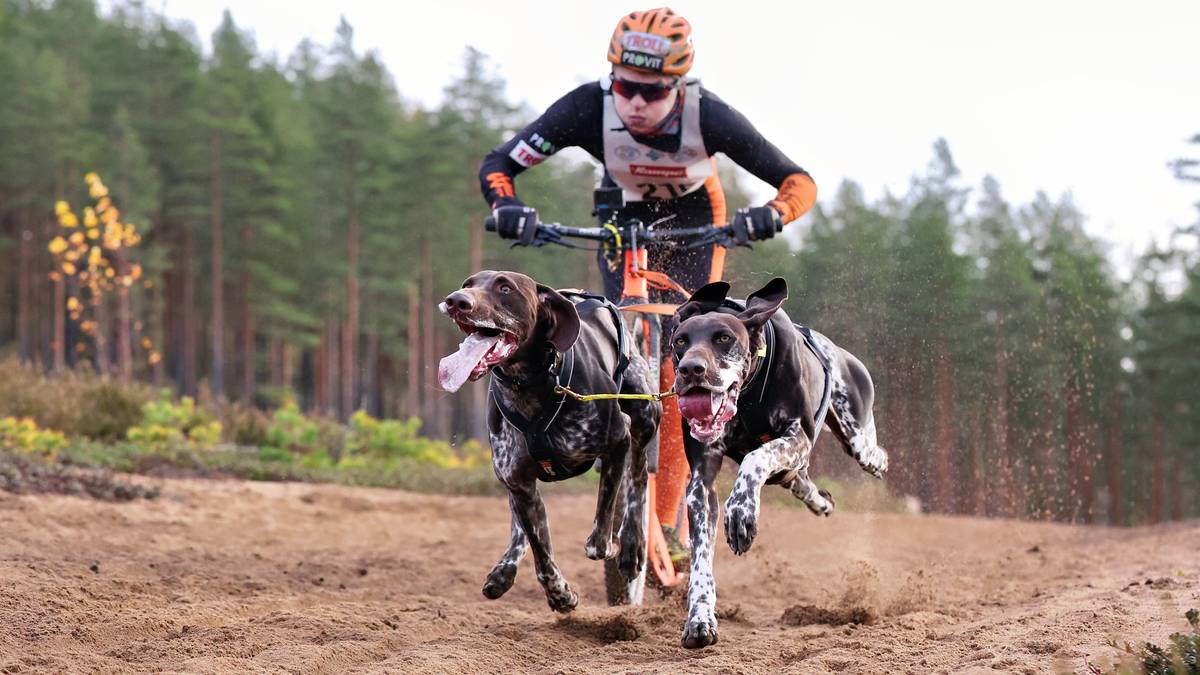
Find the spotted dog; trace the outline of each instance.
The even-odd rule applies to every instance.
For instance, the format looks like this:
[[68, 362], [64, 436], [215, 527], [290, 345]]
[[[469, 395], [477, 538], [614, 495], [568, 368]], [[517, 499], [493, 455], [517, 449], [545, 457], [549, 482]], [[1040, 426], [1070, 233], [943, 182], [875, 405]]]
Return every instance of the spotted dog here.
[[[580, 393], [652, 393], [646, 363], [638, 354], [614, 307], [598, 296], [551, 289], [524, 275], [512, 272], [482, 271], [469, 277], [460, 289], [448, 295], [439, 308], [467, 335], [457, 352], [441, 360], [439, 382], [450, 392], [491, 372], [488, 423], [495, 475], [508, 490], [512, 519], [509, 547], [487, 576], [482, 592], [487, 598], [498, 599], [512, 587], [519, 563], [531, 548], [537, 575], [553, 611], [570, 612], [578, 600], [555, 563], [545, 508], [536, 481], [556, 481], [578, 476], [601, 459], [601, 475], [595, 519], [584, 553], [594, 561], [618, 557], [618, 567], [627, 580], [639, 579], [645, 567], [645, 535], [643, 529], [647, 475], [646, 446], [656, 432], [662, 409], [657, 401], [638, 400], [578, 402], [555, 390], [560, 384]], [[624, 491], [625, 508], [617, 524], [618, 493]]]
[[688, 595], [688, 616], [681, 637], [684, 647], [699, 648], [718, 642], [715, 583], [712, 569], [718, 505], [713, 483], [726, 455], [741, 464], [733, 489], [725, 504], [724, 524], [727, 542], [736, 555], [747, 553], [757, 533], [761, 490], [764, 484], [779, 484], [803, 501], [814, 514], [829, 516], [834, 508], [833, 498], [814, 484], [808, 473], [810, 452], [823, 423], [865, 471], [879, 478], [887, 471], [888, 455], [878, 444], [872, 410], [874, 391], [869, 373], [859, 360], [817, 332], [794, 325], [780, 308], [787, 296], [786, 282], [778, 277], [748, 297], [744, 305], [726, 298], [730, 286], [722, 281], [702, 287], [676, 313], [671, 346], [676, 365], [675, 389], [686, 425], [685, 446], [692, 473], [687, 492], [692, 553]]

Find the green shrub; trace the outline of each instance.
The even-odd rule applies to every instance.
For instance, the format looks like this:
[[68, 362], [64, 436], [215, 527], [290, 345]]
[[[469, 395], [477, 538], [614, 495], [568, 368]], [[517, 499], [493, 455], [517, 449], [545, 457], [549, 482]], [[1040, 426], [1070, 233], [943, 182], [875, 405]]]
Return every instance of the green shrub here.
[[192, 397], [183, 397], [178, 404], [173, 402], [170, 390], [164, 388], [160, 393], [159, 400], [144, 404], [142, 408], [142, 419], [139, 425], [128, 429], [127, 438], [134, 444], [149, 450], [166, 452], [183, 448], [208, 448], [219, 443], [221, 436], [221, 423], [215, 420], [207, 411], [198, 410]]
[[257, 451], [257, 456], [260, 461], [290, 464], [294, 459], [294, 455], [286, 450], [269, 446], [263, 446]]
[[141, 386], [120, 385], [107, 381], [99, 381], [83, 389], [80, 404], [78, 420], [73, 426], [74, 433], [91, 439], [111, 442], [120, 439], [129, 427], [137, 424], [141, 418], [142, 408], [148, 401], [149, 389]]
[[0, 450], [13, 451], [40, 456], [53, 460], [61, 450], [67, 446], [67, 439], [61, 432], [39, 428], [35, 421], [29, 418], [18, 419], [13, 417], [0, 418]]
[[[1191, 627], [1191, 633], [1175, 633], [1170, 636], [1167, 648], [1147, 642], [1135, 647], [1127, 643], [1122, 648], [1127, 655], [1125, 659], [1110, 671], [1117, 675], [1200, 675], [1200, 611], [1193, 608], [1186, 613], [1186, 618]], [[1092, 672], [1101, 672], [1093, 667]]]
[[127, 429], [139, 423], [143, 404], [153, 400], [155, 395], [150, 387], [139, 383], [121, 383], [102, 377], [87, 369], [68, 371], [56, 376], [47, 376], [35, 367], [22, 364], [14, 358], [0, 360], [0, 405], [0, 415], [32, 419], [39, 427], [57, 429], [69, 437], [83, 437], [110, 442], [122, 439]]
[[228, 404], [221, 409], [221, 422], [227, 440], [239, 446], [252, 446], [259, 447], [269, 445], [268, 436], [272, 419], [261, 410], [236, 404]]
[[263, 445], [293, 453], [306, 454], [316, 451], [319, 447], [321, 432], [320, 426], [302, 413], [294, 400], [288, 399], [273, 414], [267, 427]]
[[383, 459], [409, 458], [447, 468], [466, 468], [476, 465], [486, 454], [481, 445], [473, 441], [467, 441], [458, 452], [448, 443], [418, 436], [422, 420], [415, 417], [405, 420], [379, 420], [360, 410], [352, 415], [347, 438], [348, 459], [363, 457]]

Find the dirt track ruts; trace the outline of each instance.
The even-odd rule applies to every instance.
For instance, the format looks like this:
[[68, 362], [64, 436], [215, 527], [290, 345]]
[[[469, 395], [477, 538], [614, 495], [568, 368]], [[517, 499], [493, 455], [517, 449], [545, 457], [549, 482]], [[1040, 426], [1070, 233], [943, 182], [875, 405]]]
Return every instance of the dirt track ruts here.
[[[759, 536], [750, 554], [736, 559], [722, 543], [716, 560], [722, 636], [716, 647], [692, 652], [678, 646], [684, 612], [678, 598], [653, 598], [644, 609], [604, 608], [600, 565], [581, 554], [595, 498], [565, 495], [547, 499], [559, 562], [582, 602], [566, 619], [549, 612], [527, 559], [510, 594], [495, 602], [484, 599], [479, 587], [508, 538], [508, 507], [502, 499], [435, 496], [325, 485], [136, 479], [163, 487], [159, 500], [112, 504], [68, 496], [0, 496], [0, 672], [439, 672], [443, 673], [560, 672], [1078, 672], [1114, 652], [1105, 639], [1157, 639], [1184, 627], [1183, 611], [1200, 603], [1200, 523], [1128, 530], [964, 518], [843, 513], [819, 520], [800, 508], [766, 507]], [[854, 610], [878, 617], [870, 626], [822, 624]]]

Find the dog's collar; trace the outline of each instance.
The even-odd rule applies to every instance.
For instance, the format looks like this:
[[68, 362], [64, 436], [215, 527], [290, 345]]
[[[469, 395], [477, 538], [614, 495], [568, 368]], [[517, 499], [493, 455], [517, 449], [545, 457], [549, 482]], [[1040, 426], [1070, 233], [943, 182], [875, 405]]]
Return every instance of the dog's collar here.
[[759, 389], [757, 402], [761, 402], [764, 398], [771, 368], [775, 349], [775, 332], [772, 324], [769, 320], [765, 325], [763, 343], [757, 348], [754, 357], [754, 366], [751, 374], [740, 389], [743, 394], [752, 390], [757, 387]]
[[561, 385], [561, 379], [564, 369], [564, 354], [552, 348], [547, 351], [549, 363], [545, 370], [537, 369], [534, 373], [524, 377], [515, 377], [503, 372], [499, 365], [495, 366], [491, 370], [491, 375], [498, 383], [515, 391], [527, 390], [545, 384], [548, 377], [552, 377], [555, 385]]

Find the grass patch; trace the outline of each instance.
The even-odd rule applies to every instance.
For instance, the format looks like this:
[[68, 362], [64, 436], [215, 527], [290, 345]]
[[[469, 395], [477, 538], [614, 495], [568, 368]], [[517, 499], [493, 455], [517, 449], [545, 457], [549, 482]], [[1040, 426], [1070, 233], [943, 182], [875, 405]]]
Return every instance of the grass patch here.
[[1111, 675], [1200, 675], [1200, 611], [1192, 608], [1185, 615], [1190, 627], [1190, 633], [1177, 632], [1171, 635], [1165, 647], [1146, 642], [1136, 645], [1126, 643], [1122, 646], [1113, 641], [1110, 645], [1123, 651], [1125, 655], [1119, 663], [1106, 671], [1089, 664], [1089, 670], [1096, 675], [1107, 673]]

